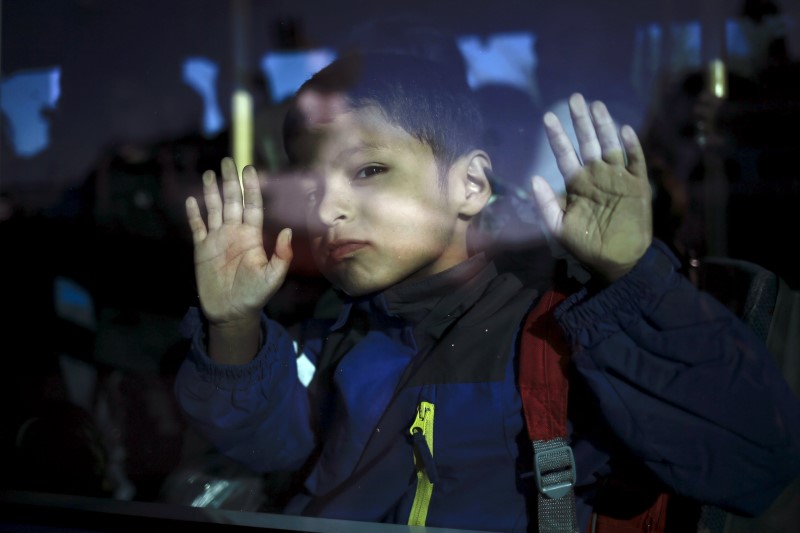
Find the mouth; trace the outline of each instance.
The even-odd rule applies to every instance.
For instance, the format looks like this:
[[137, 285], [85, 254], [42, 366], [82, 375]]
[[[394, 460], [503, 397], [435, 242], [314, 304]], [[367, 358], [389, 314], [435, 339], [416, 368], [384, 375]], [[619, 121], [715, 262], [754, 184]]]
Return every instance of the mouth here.
[[329, 261], [340, 262], [353, 256], [357, 252], [370, 244], [366, 241], [354, 240], [338, 240], [331, 242], [327, 247]]

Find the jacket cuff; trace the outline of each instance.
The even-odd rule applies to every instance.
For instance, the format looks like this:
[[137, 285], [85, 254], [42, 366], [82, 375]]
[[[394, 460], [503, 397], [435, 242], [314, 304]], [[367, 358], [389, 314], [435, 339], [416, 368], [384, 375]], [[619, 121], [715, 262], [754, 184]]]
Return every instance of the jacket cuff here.
[[626, 328], [641, 317], [649, 315], [670, 288], [675, 287], [683, 277], [678, 271], [681, 266], [680, 262], [667, 245], [658, 240], [653, 240], [651, 245], [633, 269], [624, 276], [592, 296], [585, 287], [569, 297], [555, 309], [554, 314], [570, 342], [587, 348]]
[[275, 328], [262, 312], [261, 317], [261, 331], [263, 342], [254, 358], [246, 364], [240, 365], [232, 365], [219, 363], [210, 358], [207, 352], [206, 343], [207, 324], [198, 307], [192, 307], [185, 315], [181, 324], [181, 334], [190, 341], [188, 360], [193, 363], [198, 373], [207, 381], [217, 387], [228, 390], [240, 389], [254, 382], [262, 380], [271, 373], [269, 369], [273, 363], [279, 351], [276, 341], [281, 337], [278, 331], [270, 331]]

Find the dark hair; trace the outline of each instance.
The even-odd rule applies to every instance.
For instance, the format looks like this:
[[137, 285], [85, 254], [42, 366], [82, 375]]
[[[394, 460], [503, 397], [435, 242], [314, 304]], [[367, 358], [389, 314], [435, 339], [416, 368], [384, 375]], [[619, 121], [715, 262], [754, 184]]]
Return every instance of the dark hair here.
[[[344, 96], [350, 106], [357, 109], [372, 106], [377, 107], [389, 122], [402, 128], [412, 136], [431, 148], [442, 175], [460, 156], [479, 146], [482, 129], [481, 114], [464, 77], [457, 75], [454, 69], [444, 68], [436, 62], [416, 56], [393, 53], [365, 53], [352, 51], [345, 54], [313, 76], [301, 86], [296, 96], [307, 90], [313, 90], [326, 94], [338, 93]], [[290, 162], [296, 163], [298, 154], [293, 142], [306, 127], [306, 122], [294, 100], [290, 106], [284, 122], [284, 143]]]

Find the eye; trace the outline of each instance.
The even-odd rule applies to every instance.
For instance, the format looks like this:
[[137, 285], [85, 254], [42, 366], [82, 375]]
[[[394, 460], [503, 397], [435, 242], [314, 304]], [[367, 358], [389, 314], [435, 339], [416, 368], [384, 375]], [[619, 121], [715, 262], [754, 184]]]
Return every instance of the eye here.
[[323, 192], [324, 184], [322, 178], [310, 171], [306, 171], [306, 173], [300, 177], [299, 186], [299, 192], [302, 196], [301, 197], [305, 202], [306, 208], [310, 208], [316, 205], [321, 199]]
[[319, 194], [317, 189], [314, 189], [306, 192], [306, 202], [307, 206], [311, 206], [316, 205], [319, 199]]
[[386, 172], [388, 170], [386, 167], [377, 165], [369, 165], [362, 168], [355, 174], [354, 179], [358, 180], [370, 178], [382, 173]]
[[302, 190], [303, 195], [305, 199], [306, 207], [309, 208], [315, 206], [321, 199], [321, 186], [317, 183], [312, 184], [310, 183], [306, 183]]

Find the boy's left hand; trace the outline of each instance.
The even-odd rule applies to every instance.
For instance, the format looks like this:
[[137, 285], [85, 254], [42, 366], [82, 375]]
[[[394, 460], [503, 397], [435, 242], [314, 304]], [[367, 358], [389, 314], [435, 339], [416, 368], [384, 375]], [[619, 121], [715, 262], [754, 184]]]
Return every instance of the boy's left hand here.
[[555, 114], [547, 113], [544, 118], [545, 129], [559, 168], [565, 180], [566, 197], [558, 197], [544, 178], [535, 175], [532, 181], [533, 191], [539, 205], [548, 230], [579, 262], [608, 281], [615, 281], [630, 271], [652, 242], [652, 198], [642, 147], [631, 126], [624, 126], [621, 130], [622, 145], [615, 125], [605, 105], [598, 101], [588, 106], [581, 94], [572, 94], [569, 105], [574, 128], [579, 144], [580, 158]]

